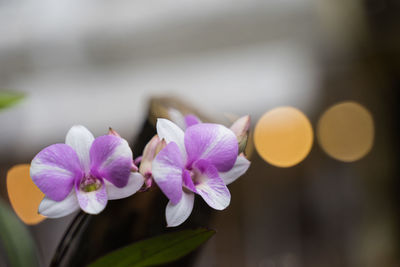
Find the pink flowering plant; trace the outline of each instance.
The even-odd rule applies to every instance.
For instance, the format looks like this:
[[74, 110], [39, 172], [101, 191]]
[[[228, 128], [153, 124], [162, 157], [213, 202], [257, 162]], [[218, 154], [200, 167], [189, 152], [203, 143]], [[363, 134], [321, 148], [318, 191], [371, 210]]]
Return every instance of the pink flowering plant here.
[[[214, 123], [204, 123], [194, 115], [183, 116], [179, 111], [172, 111], [170, 115], [171, 120], [159, 118], [156, 124], [157, 133], [146, 145], [141, 156], [135, 159], [127, 141], [111, 128], [108, 134], [95, 138], [90, 131], [83, 126], [73, 126], [66, 135], [65, 143], [50, 145], [39, 152], [31, 162], [30, 173], [32, 180], [45, 195], [39, 207], [38, 213], [50, 218], [63, 217], [80, 209], [86, 214], [98, 214], [104, 210], [109, 200], [126, 198], [138, 192], [145, 192], [157, 185], [169, 201], [165, 210], [165, 216], [168, 227], [180, 226], [192, 213], [196, 194], [214, 210], [223, 210], [229, 206], [232, 197], [227, 186], [241, 176], [248, 170], [250, 163], [242, 153], [246, 145], [250, 121], [249, 115], [236, 120], [230, 128]], [[187, 231], [187, 242], [175, 242], [174, 238], [182, 239], [183, 232], [175, 236], [155, 238], [152, 242], [143, 242], [143, 249], [148, 250], [162, 246], [167, 249], [176, 246], [176, 252], [164, 259], [151, 258], [144, 261], [150, 264], [163, 263], [179, 258], [189, 251], [187, 247], [195, 248], [213, 235], [214, 231], [206, 229], [198, 229], [193, 232]], [[111, 259], [119, 259], [121, 255], [127, 255], [128, 250], [137, 250], [140, 242], [95, 261], [92, 266], [106, 266]], [[130, 259], [124, 262], [139, 262], [135, 252]], [[204, 238], [193, 241], [190, 236], [202, 234]], [[57, 266], [60, 259], [54, 257], [52, 266]], [[68, 239], [64, 237], [61, 243]]]

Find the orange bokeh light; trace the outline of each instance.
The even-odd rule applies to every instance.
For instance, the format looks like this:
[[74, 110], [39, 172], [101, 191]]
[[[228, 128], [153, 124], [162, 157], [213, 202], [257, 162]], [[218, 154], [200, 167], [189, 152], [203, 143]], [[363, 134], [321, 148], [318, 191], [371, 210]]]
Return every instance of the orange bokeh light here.
[[332, 157], [338, 160], [346, 162], [352, 162], [360, 159], [366, 155], [371, 149], [373, 145], [374, 135], [374, 124], [372, 115], [366, 108], [355, 102], [349, 101], [336, 104], [325, 111], [318, 122], [317, 133], [318, 141], [325, 152]]
[[28, 164], [20, 164], [14, 166], [8, 171], [7, 176], [7, 189], [9, 198], [12, 206], [15, 212], [18, 216], [25, 224], [32, 225], [36, 224], [40, 222], [46, 218], [38, 213], [38, 208], [40, 203], [45, 196], [33, 182], [29, 175], [30, 165]]
[[257, 151], [263, 159], [274, 166], [283, 167], [291, 167], [301, 162], [309, 153], [311, 149], [313, 141], [313, 132], [311, 124], [306, 116], [302, 112], [295, 108], [291, 107], [278, 107], [264, 114], [257, 123], [254, 134], [254, 143]]

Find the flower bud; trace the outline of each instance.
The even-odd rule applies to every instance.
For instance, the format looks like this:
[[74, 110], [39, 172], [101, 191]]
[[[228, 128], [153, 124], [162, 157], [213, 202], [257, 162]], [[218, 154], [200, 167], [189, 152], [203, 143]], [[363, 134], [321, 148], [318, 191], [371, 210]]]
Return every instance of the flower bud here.
[[110, 127], [109, 126], [109, 130], [108, 135], [115, 135], [113, 136], [121, 137], [117, 132]]
[[155, 159], [155, 157], [161, 150], [165, 148], [167, 144], [165, 140], [166, 139], [162, 139], [158, 144], [156, 148], [154, 157]]
[[159, 135], [155, 135], [147, 144], [144, 149], [139, 168], [139, 172], [144, 176], [145, 180], [145, 182], [141, 190], [141, 191], [145, 191], [149, 189], [153, 184], [152, 169], [151, 171], [152, 166], [152, 162], [155, 158], [158, 153], [166, 146], [166, 142], [164, 139], [160, 140], [158, 136]]
[[151, 175], [151, 166], [152, 162], [156, 156], [165, 146], [166, 145], [165, 140], [160, 140], [157, 134], [148, 142], [149, 143], [145, 146], [139, 169], [139, 172], [146, 177], [147, 176]]
[[251, 120], [249, 115], [247, 115], [240, 118], [234, 122], [230, 128], [233, 131], [237, 138], [239, 147], [239, 153], [242, 153], [245, 149], [247, 144], [248, 134], [250, 126]]

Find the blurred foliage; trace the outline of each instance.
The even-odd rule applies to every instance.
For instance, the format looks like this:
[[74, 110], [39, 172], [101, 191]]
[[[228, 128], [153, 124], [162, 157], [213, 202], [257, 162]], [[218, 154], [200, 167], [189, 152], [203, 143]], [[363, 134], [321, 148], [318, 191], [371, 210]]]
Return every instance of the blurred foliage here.
[[184, 230], [165, 234], [145, 240], [137, 242], [124, 248], [114, 251], [94, 262], [88, 267], [106, 267], [110, 266], [119, 267], [141, 267], [159, 265], [177, 260], [192, 251], [205, 242], [215, 234], [215, 230], [209, 230], [204, 228], [200, 228], [195, 230]]
[[24, 98], [24, 95], [20, 93], [1, 92], [0, 93], [0, 110], [5, 108], [10, 107], [17, 103], [22, 99]]
[[0, 241], [6, 253], [7, 258], [7, 262], [13, 267], [21, 267], [27, 266], [34, 267], [39, 266], [38, 259], [35, 252], [35, 245], [33, 240], [30, 234], [27, 229], [18, 219], [6, 204], [0, 199]]

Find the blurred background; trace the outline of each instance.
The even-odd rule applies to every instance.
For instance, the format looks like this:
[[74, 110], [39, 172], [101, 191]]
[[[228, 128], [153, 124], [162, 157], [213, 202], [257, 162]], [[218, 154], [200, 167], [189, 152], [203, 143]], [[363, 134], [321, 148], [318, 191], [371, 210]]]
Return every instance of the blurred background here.
[[[397, 116], [400, 81], [400, 2], [393, 0], [326, 0], [210, 1], [79, 1], [75, 0], [47, 1], [0, 1], [0, 91], [22, 93], [25, 98], [12, 108], [0, 110], [0, 197], [9, 203], [13, 193], [7, 190], [6, 173], [14, 164], [27, 163], [44, 147], [64, 140], [66, 132], [73, 124], [83, 124], [96, 136], [105, 134], [110, 125], [139, 148], [145, 144], [143, 132], [146, 127], [150, 100], [155, 97], [175, 97], [187, 105], [192, 106], [211, 120], [229, 125], [237, 116], [250, 114], [253, 121], [247, 152], [252, 164], [247, 174], [229, 187], [232, 194], [232, 204], [222, 212], [208, 211], [206, 218], [195, 214], [202, 200], [197, 199], [192, 220], [182, 226], [207, 226], [217, 230], [217, 234], [196, 253], [192, 255], [191, 266], [329, 267], [350, 266], [377, 266], [388, 267], [400, 265], [399, 172], [399, 120]], [[72, 215], [62, 219], [22, 219], [33, 238], [41, 266], [47, 266], [63, 233], [71, 220]], [[163, 210], [167, 200], [160, 197], [162, 204], [157, 216], [159, 227], [164, 227]], [[144, 231], [134, 233], [132, 239], [151, 236], [155, 231], [142, 226]], [[7, 258], [0, 240], [0, 266], [7, 266]], [[140, 198], [146, 204], [145, 192]], [[137, 204], [136, 209], [145, 210]]]

